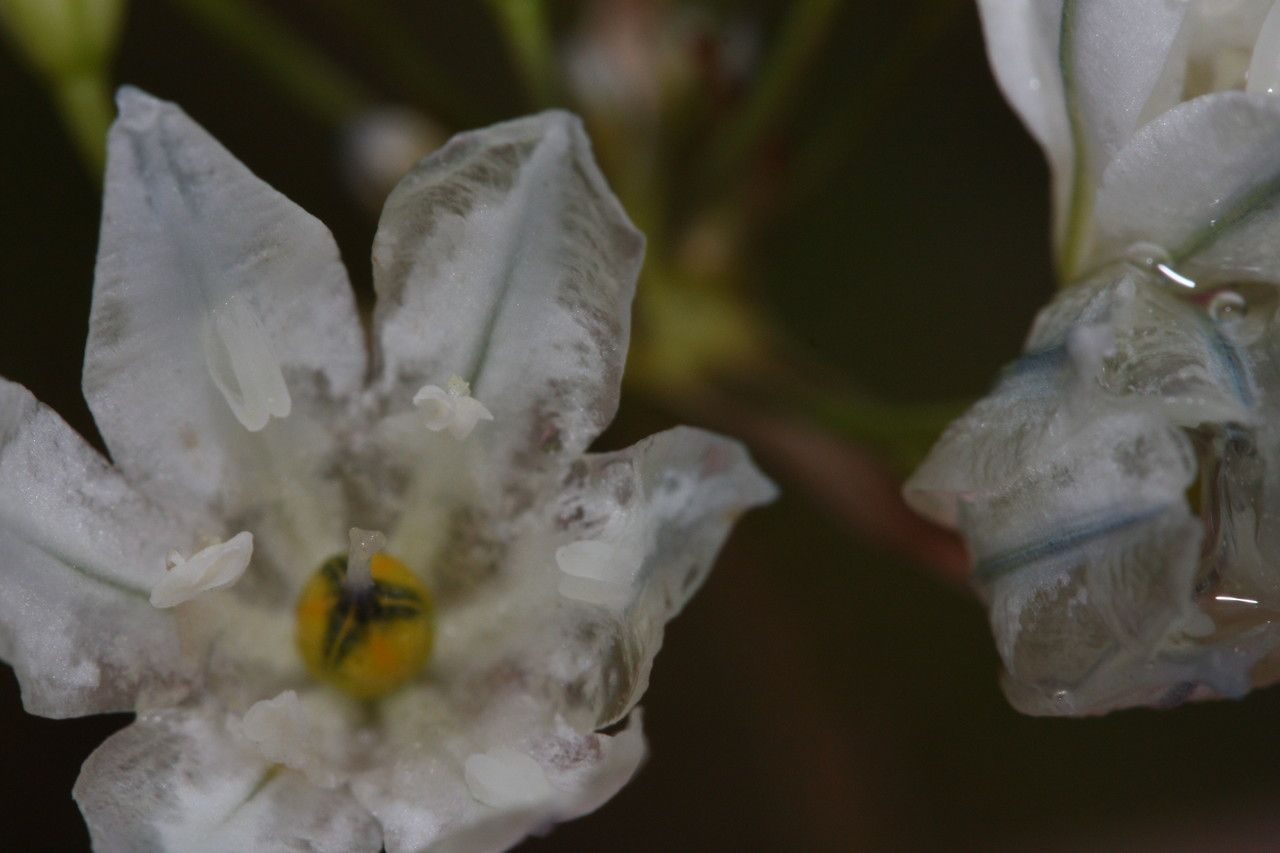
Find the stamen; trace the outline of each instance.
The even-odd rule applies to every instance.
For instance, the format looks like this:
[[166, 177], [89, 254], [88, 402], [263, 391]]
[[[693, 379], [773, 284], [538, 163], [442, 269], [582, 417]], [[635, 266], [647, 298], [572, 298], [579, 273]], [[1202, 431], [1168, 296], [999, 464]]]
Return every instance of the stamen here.
[[291, 400], [279, 363], [272, 350], [269, 337], [255, 311], [243, 298], [234, 295], [209, 312], [201, 335], [208, 373], [236, 417], [247, 430], [255, 432], [264, 428], [272, 416], [283, 418], [291, 412]]
[[502, 809], [529, 806], [550, 798], [554, 792], [541, 766], [528, 754], [504, 747], [498, 747], [487, 752], [472, 754], [464, 762], [464, 777], [472, 796], [478, 801], [494, 808]]
[[620, 543], [598, 540], [581, 540], [559, 547], [554, 556], [560, 571], [558, 590], [563, 597], [576, 601], [621, 610], [631, 602], [634, 580], [640, 569], [641, 559], [633, 550]]
[[252, 556], [253, 538], [250, 532], [241, 532], [227, 541], [207, 546], [186, 560], [178, 551], [171, 551], [166, 560], [166, 571], [153, 588], [150, 597], [151, 604], [158, 608], [168, 608], [194, 598], [203, 592], [226, 588], [235, 583], [245, 572]]
[[426, 385], [414, 395], [413, 404], [425, 415], [427, 428], [432, 431], [448, 430], [455, 439], [461, 440], [466, 438], [481, 420], [493, 420], [493, 416], [484, 405], [472, 397], [469, 382], [454, 373], [447, 382], [447, 390], [435, 385]]
[[381, 532], [352, 527], [349, 531], [349, 549], [347, 561], [347, 570], [343, 586], [353, 592], [360, 592], [370, 589], [373, 584], [371, 561], [375, 553], [386, 551], [387, 543], [386, 536]]

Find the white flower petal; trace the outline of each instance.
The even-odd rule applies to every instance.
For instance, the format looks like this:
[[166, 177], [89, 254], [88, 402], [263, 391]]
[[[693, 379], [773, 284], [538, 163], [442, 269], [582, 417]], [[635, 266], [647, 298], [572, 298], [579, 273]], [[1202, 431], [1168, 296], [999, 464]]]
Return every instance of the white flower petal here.
[[[588, 456], [570, 472], [550, 511], [567, 544], [597, 538], [611, 544], [610, 549], [590, 548], [596, 558], [608, 558], [611, 564], [588, 567], [584, 558], [569, 567], [579, 575], [610, 583], [623, 583], [629, 574], [629, 601], [620, 609], [612, 598], [607, 607], [561, 599], [561, 613], [547, 618], [539, 633], [551, 644], [542, 660], [531, 659], [531, 669], [544, 675], [562, 713], [577, 726], [600, 726], [620, 720], [633, 708], [647, 686], [653, 661], [661, 645], [665, 623], [677, 615], [704, 580], [733, 523], [744, 511], [772, 500], [776, 493], [772, 484], [758, 471], [739, 442], [683, 426], [653, 436], [624, 451]], [[563, 567], [553, 569], [556, 595], [562, 595]], [[590, 559], [578, 545], [576, 554], [570, 555]]]
[[216, 590], [197, 597], [183, 605], [178, 621], [183, 648], [199, 649], [205, 692], [217, 698], [230, 711], [243, 711], [262, 698], [309, 682], [309, 675], [296, 650], [292, 614], [293, 596], [259, 595], [250, 586], [255, 569], [230, 590]]
[[[643, 693], [668, 620], [674, 617], [702, 583], [733, 522], [744, 510], [771, 500], [775, 491], [736, 442], [694, 429], [680, 428], [653, 436], [622, 452], [586, 456], [566, 474], [559, 493], [538, 499], [543, 512], [524, 523], [525, 530], [504, 551], [493, 574], [465, 598], [440, 609], [433, 668], [442, 675], [517, 671], [529, 689], [580, 729], [592, 729], [624, 718]], [[567, 545], [568, 567], [576, 576], [566, 574], [555, 553]], [[593, 540], [604, 542], [599, 547], [574, 544]], [[611, 562], [592, 565], [592, 558]]]
[[307, 481], [306, 493], [319, 492], [314, 474], [327, 447], [328, 432], [293, 423], [329, 415], [363, 380], [365, 355], [351, 292], [332, 237], [321, 224], [258, 179], [176, 107], [128, 87], [119, 93], [120, 116], [110, 133], [103, 221], [84, 374], [85, 394], [114, 460], [127, 476], [155, 497], [187, 504], [219, 503], [227, 515], [239, 510], [241, 495], [285, 481]]
[[460, 135], [424, 161], [399, 184], [387, 201], [374, 247], [376, 319], [382, 387], [393, 407], [423, 386], [457, 371], [493, 414], [494, 424], [478, 433], [497, 471], [541, 471], [583, 451], [615, 413], [629, 330], [629, 310], [644, 243], [599, 174], [579, 121], [565, 113], [551, 112]]
[[226, 851], [378, 851], [381, 837], [376, 821], [344, 791], [323, 790], [308, 783], [301, 774], [273, 765], [246, 747], [228, 730], [221, 714], [211, 709], [180, 709], [146, 714], [105, 741], [84, 764], [73, 793], [88, 823], [95, 850], [108, 853], [144, 850], [222, 853]]
[[147, 599], [154, 568], [191, 519], [178, 520], [141, 496], [55, 414], [18, 385], [0, 379], [0, 578], [0, 656], [15, 668], [28, 712], [57, 717], [133, 709], [136, 705], [179, 698], [195, 678], [193, 662], [184, 658], [172, 618], [152, 608]]
[[1183, 504], [1155, 514], [1133, 514], [1120, 507], [1111, 518], [1024, 552], [1026, 558], [1006, 561], [996, 574], [979, 579], [989, 603], [992, 628], [1006, 671], [1002, 684], [1012, 704], [1026, 714], [1094, 714], [1132, 705], [1174, 703], [1185, 684], [1213, 684], [1221, 695], [1240, 696], [1248, 687], [1248, 663], [1237, 657], [1238, 666], [1219, 667], [1231, 658], [1189, 653], [1188, 638], [1210, 632], [1214, 623], [1197, 610], [1193, 599], [1202, 529]]
[[989, 59], [1003, 92], [1044, 149], [1052, 169], [1057, 240], [1061, 246], [1071, 216], [1081, 216], [1086, 225], [1103, 169], [1146, 118], [1175, 104], [1182, 86], [1172, 85], [1167, 72], [1173, 53], [1186, 47], [1179, 37], [1188, 4], [1149, 0], [979, 0]]
[[1246, 77], [1247, 82], [1246, 91], [1258, 94], [1280, 94], [1280, 6], [1273, 4], [1260, 26]]
[[506, 850], [531, 833], [545, 831], [553, 824], [588, 814], [609, 800], [633, 775], [646, 754], [639, 711], [634, 712], [625, 730], [613, 736], [578, 732], [551, 719], [528, 701], [491, 688], [487, 695], [468, 697], [469, 706], [450, 709], [450, 699], [428, 687], [391, 696], [383, 709], [388, 734], [375, 767], [352, 784], [354, 796], [380, 820], [388, 853], [428, 850], [477, 852]]
[[227, 541], [204, 548], [188, 559], [171, 560], [167, 557], [166, 562], [172, 563], [151, 590], [150, 599], [152, 605], [158, 608], [168, 608], [189, 600], [204, 592], [225, 588], [239, 580], [249, 565], [253, 548], [253, 535], [246, 531], [238, 534]]
[[[917, 511], [951, 527], [959, 524], [959, 504], [977, 495], [1002, 493], [1038, 466], [1058, 458], [1077, 436], [1093, 428], [1092, 422], [1109, 418], [1120, 404], [1187, 428], [1214, 421], [1248, 422], [1255, 392], [1245, 362], [1235, 346], [1207, 321], [1198, 308], [1180, 300], [1139, 273], [1123, 272], [1068, 289], [1039, 315], [1024, 355], [1006, 368], [994, 391], [951, 424], [904, 488], [905, 497]], [[1095, 336], [1103, 329], [1108, 352], [1095, 358], [1072, 352], [1071, 342], [1086, 328]], [[1137, 428], [1133, 425], [1117, 420], [1117, 435]]]
[[1207, 285], [1243, 279], [1280, 281], [1280, 135], [1280, 98], [1231, 92], [1207, 96], [1178, 106], [1144, 128], [1108, 168], [1096, 208], [1100, 238], [1099, 259], [1115, 258], [1131, 243], [1141, 241], [1164, 247], [1177, 271]]

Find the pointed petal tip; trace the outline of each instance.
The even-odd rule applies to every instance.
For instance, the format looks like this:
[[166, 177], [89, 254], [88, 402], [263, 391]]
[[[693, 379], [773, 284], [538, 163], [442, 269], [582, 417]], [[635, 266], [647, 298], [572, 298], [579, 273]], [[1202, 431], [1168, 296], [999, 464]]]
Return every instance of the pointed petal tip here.
[[127, 84], [119, 87], [116, 92], [115, 101], [119, 115], [119, 120], [137, 126], [150, 122], [163, 108], [174, 106], [168, 102], [160, 100], [140, 88]]

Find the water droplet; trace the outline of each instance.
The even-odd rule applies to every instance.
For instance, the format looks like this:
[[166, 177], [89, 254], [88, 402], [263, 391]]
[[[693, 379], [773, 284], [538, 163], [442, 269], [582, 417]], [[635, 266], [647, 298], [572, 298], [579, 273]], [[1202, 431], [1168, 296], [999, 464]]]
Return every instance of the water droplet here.
[[1208, 304], [1208, 313], [1215, 322], [1233, 322], [1244, 318], [1247, 313], [1247, 303], [1244, 297], [1232, 290], [1224, 290], [1214, 295]]
[[1170, 253], [1163, 247], [1157, 244], [1148, 242], [1136, 242], [1128, 247], [1122, 254], [1122, 258], [1137, 269], [1153, 273], [1176, 285], [1190, 289], [1196, 288], [1196, 282], [1178, 271], [1173, 267]]
[[1148, 242], [1138, 242], [1129, 246], [1123, 253], [1124, 259], [1134, 265], [1147, 270], [1155, 271], [1160, 264], [1168, 264], [1170, 260], [1170, 254], [1165, 248], [1157, 244]]

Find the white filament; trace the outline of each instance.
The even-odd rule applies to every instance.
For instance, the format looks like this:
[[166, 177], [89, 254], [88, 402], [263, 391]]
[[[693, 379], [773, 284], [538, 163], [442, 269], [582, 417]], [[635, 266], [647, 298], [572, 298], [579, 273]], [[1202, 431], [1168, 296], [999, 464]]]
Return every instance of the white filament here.
[[1246, 84], [1246, 91], [1255, 94], [1280, 94], [1280, 3], [1273, 3], [1260, 29], [1259, 34], [1254, 46], [1247, 73]]
[[202, 341], [207, 369], [212, 380], [241, 424], [249, 431], [255, 432], [264, 428], [272, 416], [283, 418], [291, 412], [291, 399], [278, 361], [273, 353], [268, 335], [256, 313], [246, 300], [236, 294], [208, 313], [202, 333]]
[[497, 809], [519, 808], [533, 805], [551, 797], [553, 790], [541, 766], [529, 755], [509, 748], [499, 747], [486, 752], [473, 754], [464, 762], [464, 776], [471, 794], [477, 801]]
[[157, 608], [168, 608], [189, 600], [204, 592], [225, 588], [235, 583], [245, 572], [252, 556], [253, 538], [250, 532], [241, 532], [229, 540], [206, 547], [189, 558], [184, 558], [177, 551], [168, 554], [166, 571], [151, 590], [150, 603]]

